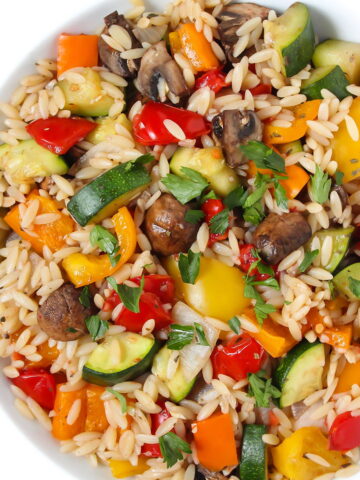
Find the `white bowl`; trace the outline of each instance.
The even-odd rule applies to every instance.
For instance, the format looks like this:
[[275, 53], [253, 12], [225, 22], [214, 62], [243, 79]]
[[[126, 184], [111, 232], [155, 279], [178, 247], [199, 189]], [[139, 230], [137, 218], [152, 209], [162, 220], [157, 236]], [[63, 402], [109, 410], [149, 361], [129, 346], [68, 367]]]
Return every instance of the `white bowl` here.
[[[33, 72], [33, 65], [36, 59], [55, 56], [55, 41], [58, 34], [65, 31], [71, 33], [91, 33], [101, 25], [102, 19], [105, 15], [116, 9], [120, 12], [126, 11], [131, 6], [127, 0], [108, 0], [100, 3], [95, 7], [85, 8], [83, 12], [65, 24], [59, 24], [55, 30], [38, 44], [34, 44], [31, 37], [26, 39], [26, 44], [25, 48], [26, 58], [19, 62], [18, 66], [5, 77], [3, 72], [0, 81], [0, 100], [6, 101], [23, 76]], [[35, 422], [31, 422], [22, 417], [13, 406], [13, 398], [7, 381], [0, 373], [0, 421], [2, 438], [7, 433], [3, 426], [6, 417], [11, 419], [14, 428], [27, 437], [28, 440], [59, 467], [64, 469], [70, 477], [80, 479], [103, 480], [112, 478], [109, 469], [103, 468], [94, 469], [83, 459], [67, 454], [61, 454], [59, 450], [59, 444]], [[358, 0], [306, 0], [306, 4], [311, 7], [312, 17], [316, 31], [320, 38], [327, 38], [331, 37], [360, 42], [359, 23], [360, 4]], [[259, 3], [280, 11], [285, 9], [291, 4], [291, 0], [260, 0]], [[36, 467], [33, 469], [41, 459], [40, 453], [38, 458], [33, 458], [28, 466], [32, 467], [27, 478], [49, 478], [42, 475], [37, 476]], [[167, 0], [152, 0], [147, 3], [156, 11], [162, 11], [163, 7], [167, 4]], [[17, 446], [26, 449], [28, 442], [20, 436], [19, 441], [20, 445], [8, 445], [12, 448]], [[10, 478], [20, 478], [16, 473], [16, 465]], [[53, 13], [45, 12], [42, 19], [46, 22], [46, 16]], [[19, 452], [19, 462], [25, 458]], [[5, 361], [0, 361], [0, 367], [5, 365]], [[11, 20], [2, 15], [6, 22]], [[352, 479], [360, 478], [359, 474]]]

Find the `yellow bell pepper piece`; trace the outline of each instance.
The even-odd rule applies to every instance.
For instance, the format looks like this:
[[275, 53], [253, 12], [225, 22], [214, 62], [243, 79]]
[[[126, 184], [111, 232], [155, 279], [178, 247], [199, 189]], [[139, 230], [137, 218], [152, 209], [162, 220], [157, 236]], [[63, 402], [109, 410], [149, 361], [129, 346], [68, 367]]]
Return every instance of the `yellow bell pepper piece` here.
[[259, 329], [258, 332], [248, 332], [252, 337], [256, 339], [273, 358], [278, 358], [284, 355], [295, 346], [297, 342], [293, 338], [288, 329], [276, 323], [269, 317], [265, 319], [262, 326], [260, 326], [256, 319], [254, 311], [250, 308], [245, 310], [243, 316], [255, 326]]
[[[333, 150], [333, 158], [338, 164], [338, 169], [344, 173], [343, 182], [349, 182], [359, 177], [360, 177], [360, 140], [356, 141], [353, 140], [348, 133], [345, 121], [340, 124], [338, 132], [334, 132], [334, 137], [331, 142], [331, 146]], [[348, 114], [354, 119], [356, 124], [360, 125], [360, 98], [355, 98]]]
[[144, 473], [149, 467], [146, 462], [146, 457], [140, 456], [138, 460], [138, 466], [133, 466], [129, 461], [111, 460], [109, 461], [110, 469], [111, 467], [112, 475], [116, 478], [125, 478]]
[[72, 283], [77, 287], [88, 285], [113, 274], [134, 254], [137, 244], [136, 227], [132, 217], [129, 211], [126, 207], [122, 207], [112, 218], [119, 244], [119, 251], [120, 259], [118, 263], [113, 267], [110, 262], [108, 255], [104, 254], [99, 256], [95, 255], [87, 255], [80, 253], [73, 254], [63, 260], [62, 265]]
[[355, 363], [349, 363], [347, 362], [344, 368], [339, 377], [339, 380], [335, 392], [336, 394], [346, 392], [350, 390], [353, 384], [360, 385], [360, 361]]
[[178, 297], [185, 300], [188, 305], [203, 315], [213, 317], [221, 320], [225, 322], [229, 321], [234, 315], [241, 314], [251, 301], [244, 297], [244, 288], [245, 286], [244, 275], [238, 268], [228, 266], [217, 260], [211, 258], [201, 257], [200, 264], [200, 271], [194, 285], [190, 284], [184, 283], [181, 278], [176, 259], [172, 256], [167, 258], [164, 262], [165, 267], [169, 274], [174, 278], [177, 289]]
[[[275, 468], [289, 480], [311, 480], [323, 474], [336, 471], [344, 464], [348, 462], [342, 454], [336, 451], [332, 451], [328, 450], [328, 440], [318, 427], [304, 427], [295, 432], [278, 446], [271, 449], [272, 458]], [[307, 453], [310, 453], [318, 455], [325, 459], [331, 466], [326, 467], [318, 464], [303, 456]]]

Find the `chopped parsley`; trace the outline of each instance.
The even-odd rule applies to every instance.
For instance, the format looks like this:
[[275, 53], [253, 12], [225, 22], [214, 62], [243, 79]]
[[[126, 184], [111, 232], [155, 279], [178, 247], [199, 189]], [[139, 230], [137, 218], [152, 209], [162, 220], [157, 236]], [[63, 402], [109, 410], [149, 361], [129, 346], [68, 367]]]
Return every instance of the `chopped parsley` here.
[[337, 171], [336, 172], [334, 176], [336, 185], [342, 185], [343, 181], [344, 173], [339, 170]]
[[86, 326], [93, 341], [96, 341], [104, 337], [106, 333], [109, 328], [109, 325], [107, 321], [102, 320], [99, 316], [100, 315], [94, 315], [90, 316], [85, 319]]
[[271, 378], [266, 378], [264, 373], [265, 372], [261, 371], [255, 374], [253, 373], [248, 374], [249, 386], [248, 395], [254, 397], [256, 402], [256, 407], [261, 407], [268, 408], [272, 399], [280, 398], [281, 394], [280, 390], [273, 386]]
[[194, 284], [199, 273], [200, 269], [200, 253], [195, 253], [190, 249], [187, 255], [180, 253], [179, 258], [179, 263], [178, 263], [181, 276], [184, 283]]
[[162, 182], [166, 187], [175, 197], [180, 203], [185, 204], [197, 197], [201, 195], [204, 190], [208, 187], [209, 183], [200, 173], [190, 168], [182, 167], [181, 171], [183, 175], [182, 177], [172, 174], [168, 174], [164, 179], [163, 177]]
[[316, 164], [316, 170], [314, 175], [312, 175], [310, 180], [311, 184], [310, 185], [312, 200], [321, 204], [325, 203], [328, 199], [331, 188], [331, 179], [327, 173], [321, 170], [321, 168]]
[[109, 255], [110, 262], [113, 267], [117, 264], [120, 259], [120, 255], [118, 255], [119, 247], [118, 239], [111, 233], [103, 227], [98, 225], [91, 230], [90, 235], [90, 244], [94, 247], [98, 247], [101, 251]]
[[[279, 290], [280, 288], [278, 283], [276, 279], [271, 277], [267, 279], [260, 281], [254, 280], [251, 276], [247, 275], [245, 278], [245, 283], [244, 296], [247, 298], [255, 299], [256, 303], [255, 304], [254, 310], [257, 321], [262, 325], [264, 321], [270, 313], [276, 312], [276, 308], [272, 305], [265, 302], [255, 287], [260, 285], [267, 286]], [[271, 273], [274, 274], [274, 272]]]
[[192, 224], [196, 224], [203, 219], [205, 215], [203, 211], [201, 210], [187, 210], [184, 217], [185, 221]]
[[226, 208], [220, 212], [212, 217], [210, 221], [209, 229], [211, 233], [218, 234], [222, 234], [226, 232], [229, 227], [229, 210], [230, 209]]
[[355, 297], [360, 298], [360, 280], [356, 279], [352, 277], [349, 277], [349, 288], [352, 293], [353, 293]]
[[197, 340], [197, 344], [204, 346], [210, 346], [206, 338], [205, 332], [204, 331], [203, 326], [196, 322], [194, 324], [196, 340]]
[[308, 252], [306, 252], [303, 260], [299, 266], [299, 271], [302, 273], [306, 271], [312, 263], [315, 258], [319, 255], [319, 250], [318, 249]]
[[243, 186], [239, 186], [233, 190], [225, 197], [223, 201], [226, 206], [231, 210], [237, 207], [243, 207], [245, 202], [248, 195], [248, 193]]
[[275, 172], [284, 173], [285, 171], [285, 162], [282, 156], [277, 153], [269, 147], [262, 142], [258, 141], [251, 141], [246, 145], [240, 146], [241, 151], [245, 154], [248, 159], [254, 161], [255, 165], [259, 168], [269, 169]]
[[176, 324], [172, 324], [170, 327], [169, 338], [167, 344], [167, 348], [171, 350], [182, 350], [185, 346], [190, 344], [193, 340], [195, 336], [197, 345], [209, 346], [203, 327], [203, 326], [195, 322], [193, 326], [188, 326]]
[[89, 287], [88, 285], [84, 287], [83, 288], [79, 297], [79, 302], [86, 308], [90, 308], [91, 304], [91, 296]]
[[183, 453], [191, 454], [192, 452], [190, 445], [174, 433], [170, 432], [159, 438], [160, 449], [164, 460], [168, 468], [170, 468], [176, 464], [176, 463], [184, 458]]
[[139, 303], [141, 295], [143, 291], [144, 283], [144, 275], [141, 279], [139, 287], [131, 287], [124, 284], [118, 285], [113, 277], [108, 277], [107, 280], [111, 287], [116, 291], [125, 307], [129, 310], [136, 313], [140, 313]]
[[232, 331], [236, 334], [240, 334], [241, 325], [240, 321], [237, 316], [233, 316], [229, 321], [228, 324]]
[[122, 413], [126, 413], [127, 411], [127, 402], [125, 396], [111, 388], [107, 388], [106, 390], [118, 399], [120, 403], [121, 407]]

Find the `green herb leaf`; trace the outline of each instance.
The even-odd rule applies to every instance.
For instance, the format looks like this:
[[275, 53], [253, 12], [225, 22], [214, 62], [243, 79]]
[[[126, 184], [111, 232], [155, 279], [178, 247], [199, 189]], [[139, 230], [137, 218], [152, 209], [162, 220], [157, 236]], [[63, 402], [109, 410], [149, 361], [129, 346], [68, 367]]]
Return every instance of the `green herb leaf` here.
[[140, 309], [139, 308], [139, 303], [141, 295], [143, 291], [144, 283], [144, 275], [141, 279], [139, 287], [130, 287], [124, 284], [118, 285], [113, 277], [108, 277], [107, 281], [118, 294], [122, 302], [127, 309], [136, 313], [139, 313]]
[[200, 202], [202, 205], [206, 200], [211, 199], [216, 199], [218, 198], [214, 191], [212, 190], [211, 190], [206, 193], [204, 193], [201, 195]]
[[178, 262], [180, 272], [182, 279], [185, 283], [194, 284], [199, 273], [200, 267], [200, 253], [195, 253], [190, 249], [187, 255], [180, 253], [179, 258], [179, 264]]
[[276, 203], [278, 207], [284, 209], [288, 209], [288, 201], [285, 189], [284, 188], [279, 182], [279, 181], [275, 179], [273, 180], [274, 188], [274, 194]]
[[218, 234], [222, 234], [226, 232], [229, 227], [229, 210], [230, 209], [226, 208], [223, 210], [215, 215], [210, 219], [210, 223], [209, 228], [211, 233]]
[[247, 158], [255, 162], [255, 165], [259, 168], [263, 168], [270, 169], [273, 171], [283, 173], [285, 172], [285, 163], [284, 159], [280, 155], [260, 141], [251, 141], [246, 145], [240, 146], [241, 151], [245, 154]]
[[102, 320], [99, 316], [100, 315], [94, 315], [90, 316], [85, 319], [86, 326], [93, 341], [96, 341], [104, 337], [106, 333], [109, 328], [109, 325], [107, 321]]
[[271, 312], [272, 313], [276, 312], [276, 308], [273, 305], [265, 303], [256, 302], [256, 304], [254, 308], [254, 310], [257, 320], [258, 321], [260, 325], [262, 325], [264, 321], [268, 316]]
[[233, 316], [229, 321], [228, 323], [230, 327], [235, 334], [239, 334], [240, 333], [241, 325], [240, 321], [237, 316]]
[[263, 219], [265, 215], [264, 209], [262, 204], [261, 201], [255, 203], [255, 204], [248, 208], [245, 208], [243, 215], [244, 221], [250, 223], [254, 225], [258, 225]]
[[351, 292], [356, 296], [354, 297], [360, 298], [360, 280], [358, 280], [352, 277], [349, 277], [349, 281], [348, 281]]
[[178, 462], [184, 458], [182, 452], [189, 454], [193, 453], [192, 452], [190, 445], [179, 437], [173, 432], [169, 432], [159, 438], [160, 449], [164, 460], [168, 468], [170, 468]]
[[320, 167], [316, 164], [316, 170], [315, 174], [311, 176], [311, 194], [314, 201], [320, 203], [320, 204], [324, 203], [328, 200], [331, 187], [331, 179], [327, 173], [322, 171]]
[[167, 344], [167, 348], [171, 350], [181, 350], [187, 345], [191, 343], [194, 337], [194, 329], [192, 326], [188, 326], [173, 324], [170, 327], [169, 338]]
[[255, 397], [256, 405], [257, 407], [261, 407], [268, 408], [272, 399], [275, 398], [280, 398], [281, 394], [280, 390], [273, 386], [271, 378], [267, 379], [264, 374], [265, 373], [261, 371], [256, 374], [252, 373], [248, 374], [249, 385], [248, 394], [250, 396]]
[[262, 182], [260, 186], [253, 192], [248, 196], [244, 204], [244, 208], [248, 208], [253, 206], [259, 202], [263, 197], [265, 193], [268, 188], [268, 183], [266, 183]]
[[93, 247], [97, 247], [103, 252], [108, 254], [112, 267], [116, 265], [120, 259], [120, 255], [117, 255], [119, 250], [119, 246], [118, 239], [111, 233], [100, 225], [97, 225], [91, 230], [90, 235], [90, 243]]
[[201, 210], [187, 210], [184, 217], [185, 221], [186, 221], [192, 224], [196, 224], [201, 220], [203, 219], [205, 215], [203, 211]]
[[122, 413], [126, 413], [127, 411], [127, 402], [125, 396], [118, 392], [110, 388], [107, 388], [106, 390], [118, 399], [120, 403], [121, 407]]
[[167, 188], [177, 199], [177, 200], [183, 204], [185, 204], [191, 200], [201, 195], [205, 188], [207, 188], [209, 184], [207, 180], [198, 172], [190, 168], [182, 167], [181, 171], [184, 176], [182, 177], [172, 174], [168, 174], [164, 179], [163, 177], [162, 182]]
[[268, 278], [266, 279], [257, 281], [255, 280], [250, 284], [254, 285], [263, 286], [267, 286], [272, 288], [276, 290], [280, 290], [280, 287], [278, 281], [274, 278]]
[[248, 195], [247, 189], [246, 191], [243, 186], [239, 186], [233, 190], [225, 197], [223, 201], [226, 206], [231, 210], [237, 207], [243, 207], [245, 202]]
[[79, 297], [79, 302], [86, 308], [90, 308], [91, 304], [91, 296], [89, 286], [84, 286]]
[[312, 263], [313, 261], [319, 253], [319, 250], [318, 249], [308, 252], [305, 253], [304, 258], [303, 260], [299, 266], [299, 271], [303, 273], [304, 272], [307, 270]]
[[337, 171], [336, 172], [334, 178], [335, 176], [335, 183], [338, 185], [342, 185], [343, 181], [344, 173], [339, 170]]
[[77, 329], [72, 327], [68, 327], [67, 329], [66, 327], [66, 332], [73, 333], [77, 333], [78, 331]]
[[210, 346], [206, 338], [205, 332], [204, 331], [203, 326], [196, 322], [194, 322], [194, 326], [198, 344], [204, 346]]

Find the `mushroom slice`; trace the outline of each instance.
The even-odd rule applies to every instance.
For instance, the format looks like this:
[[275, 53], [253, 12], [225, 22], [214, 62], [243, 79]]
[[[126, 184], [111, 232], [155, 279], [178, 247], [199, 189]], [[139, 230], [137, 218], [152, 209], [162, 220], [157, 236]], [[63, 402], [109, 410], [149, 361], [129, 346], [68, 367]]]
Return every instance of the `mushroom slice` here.
[[250, 110], [238, 111], [240, 110], [224, 110], [222, 113], [214, 117], [212, 121], [214, 133], [220, 141], [224, 150], [226, 161], [230, 167], [234, 168], [239, 166], [247, 161], [246, 157], [238, 147], [247, 143], [252, 140], [256, 140], [261, 141], [263, 134], [263, 126], [261, 121], [255, 112]]
[[[140, 59], [123, 59], [121, 56], [121, 52], [113, 48], [105, 42], [105, 41], [100, 35], [98, 44], [99, 52], [99, 56], [103, 64], [112, 72], [126, 78], [134, 78], [136, 75], [140, 65]], [[113, 25], [117, 25], [123, 27], [128, 33], [131, 39], [131, 48], [141, 48], [141, 44], [134, 35], [132, 25], [127, 21], [123, 15], [120, 15], [115, 11], [104, 18], [105, 24], [104, 34], [109, 34], [109, 28]]]
[[182, 73], [178, 65], [172, 58], [167, 51], [165, 41], [161, 41], [148, 49], [142, 58], [139, 72], [137, 80], [137, 85], [142, 94], [150, 98], [155, 101], [159, 99], [158, 84], [160, 78], [163, 78], [166, 82], [170, 92], [178, 97], [182, 97], [188, 95], [189, 91]]
[[230, 62], [235, 63], [239, 62], [240, 58], [233, 55], [235, 46], [239, 38], [236, 32], [245, 22], [255, 17], [259, 17], [263, 20], [267, 19], [270, 10], [268, 8], [252, 3], [234, 3], [225, 6], [219, 13], [216, 18], [219, 23], [218, 32], [219, 30], [220, 39], [227, 57]]
[[196, 470], [196, 474], [195, 479], [198, 480], [227, 480], [229, 479], [220, 472], [217, 472], [211, 471], [207, 469], [201, 465], [197, 465]]

